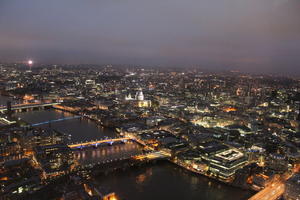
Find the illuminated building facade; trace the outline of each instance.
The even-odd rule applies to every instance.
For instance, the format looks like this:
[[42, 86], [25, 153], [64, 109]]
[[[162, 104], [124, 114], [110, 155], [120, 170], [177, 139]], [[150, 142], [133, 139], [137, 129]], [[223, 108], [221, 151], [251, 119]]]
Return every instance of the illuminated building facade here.
[[125, 96], [125, 101], [129, 101], [131, 103], [136, 107], [141, 108], [147, 108], [152, 106], [151, 100], [145, 100], [145, 98], [143, 92], [141, 88], [140, 87], [136, 93], [135, 98], [132, 98], [131, 94], [129, 92], [129, 94]]
[[206, 163], [209, 167], [209, 171], [213, 174], [212, 175], [216, 176], [225, 181], [232, 181], [236, 171], [248, 163], [247, 158], [244, 153], [234, 148], [229, 147], [220, 143], [213, 141], [209, 142], [208, 142], [201, 144], [200, 145], [200, 149], [202, 161]]
[[247, 159], [242, 152], [239, 151], [235, 149], [229, 149], [222, 152], [218, 153], [213, 156], [209, 158], [210, 164], [210, 171], [211, 171], [219, 176], [220, 178], [225, 179], [229, 179], [233, 176], [235, 175], [236, 170], [240, 168], [247, 163]]

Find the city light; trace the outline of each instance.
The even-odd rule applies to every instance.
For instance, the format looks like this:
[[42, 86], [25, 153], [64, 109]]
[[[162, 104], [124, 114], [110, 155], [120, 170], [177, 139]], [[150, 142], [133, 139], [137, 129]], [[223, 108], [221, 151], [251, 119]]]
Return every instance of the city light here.
[[[300, 170], [300, 154], [296, 153], [296, 148], [289, 144], [299, 144], [300, 140], [297, 134], [300, 122], [299, 101], [290, 101], [291, 97], [297, 98], [300, 81], [284, 89], [286, 81], [270, 82], [268, 76], [241, 76], [217, 74], [204, 74], [194, 70], [190, 73], [156, 72], [156, 69], [143, 70], [137, 69], [134, 76], [127, 77], [122, 70], [109, 68], [93, 68], [58, 65], [56, 69], [48, 65], [40, 65], [29, 59], [14, 67], [8, 64], [1, 68], [3, 77], [0, 82], [3, 86], [2, 92], [13, 97], [5, 106], [6, 96], [0, 108], [0, 127], [6, 134], [0, 139], [6, 142], [1, 147], [0, 157], [9, 164], [2, 167], [4, 187], [9, 195], [18, 195], [47, 187], [46, 182], [63, 177], [74, 187], [67, 187], [66, 192], [76, 195], [85, 194], [94, 196], [101, 193], [104, 199], [111, 200], [122, 199], [110, 188], [103, 187], [90, 178], [97, 174], [108, 174], [119, 170], [125, 173], [135, 167], [162, 160], [191, 172], [196, 175], [203, 176], [231, 185], [239, 184], [242, 188], [258, 191], [249, 199], [275, 199], [285, 196], [298, 195], [299, 183], [288, 179]], [[145, 181], [143, 175], [137, 175], [134, 184], [140, 184]], [[27, 180], [32, 177], [37, 177], [31, 187], [21, 180]], [[149, 78], [157, 87], [151, 91], [147, 90]], [[26, 122], [27, 116], [39, 115], [32, 123]], [[102, 132], [105, 126], [117, 132]], [[16, 183], [20, 184], [17, 189], [9, 189]], [[64, 182], [56, 184], [62, 188], [66, 187]], [[94, 136], [89, 126], [96, 127]], [[242, 91], [238, 96], [235, 91], [239, 87]], [[65, 126], [63, 131], [56, 129], [61, 126]], [[208, 187], [215, 188], [214, 184], [208, 183]], [[51, 112], [57, 113], [56, 117], [51, 117]], [[16, 167], [9, 167], [12, 160]], [[77, 185], [82, 182], [87, 188]], [[17, 173], [16, 178], [9, 176]], [[35, 64], [34, 71], [29, 70]], [[59, 189], [52, 189], [59, 194]], [[113, 81], [109, 81], [109, 77], [113, 77]], [[180, 79], [182, 83], [175, 85]], [[258, 88], [256, 93], [252, 88]]]
[[163, 1], [130, 0], [120, 4], [113, 1], [87, 3], [83, 0], [71, 4], [66, 1], [45, 1], [39, 4], [25, 0], [1, 2], [0, 64], [0, 199], [43, 199], [156, 200], [196, 200], [200, 199], [213, 200], [300, 200], [300, 70], [298, 53], [300, 49], [300, 0], [226, 1], [194, 0], [173, 2]]

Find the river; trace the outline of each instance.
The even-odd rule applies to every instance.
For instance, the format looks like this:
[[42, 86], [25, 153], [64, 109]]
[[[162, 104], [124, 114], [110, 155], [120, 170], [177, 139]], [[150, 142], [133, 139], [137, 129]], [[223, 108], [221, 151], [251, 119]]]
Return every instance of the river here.
[[[105, 136], [112, 137], [112, 138], [117, 136], [114, 130], [97, 125], [94, 121], [86, 119], [68, 119], [68, 120], [46, 124], [38, 127], [46, 129], [52, 128], [72, 136], [71, 137], [71, 142], [74, 143], [85, 141], [89, 141], [91, 140], [104, 138]], [[47, 121], [52, 120], [64, 118], [74, 116], [74, 115], [69, 113], [58, 110], [42, 110], [38, 111], [26, 112], [21, 113], [17, 113], [16, 116], [20, 117], [21, 119], [25, 121], [33, 124]]]
[[125, 172], [117, 172], [103, 176], [97, 177], [98, 182], [103, 185], [110, 187], [114, 191], [124, 200], [244, 200], [253, 195], [253, 192], [248, 191], [226, 185], [197, 174], [194, 174], [186, 170], [165, 161], [166, 162], [160, 162], [146, 166], [132, 169]]
[[[200, 175], [194, 174], [172, 164], [167, 162], [159, 162], [155, 164], [150, 164], [142, 167], [130, 169], [124, 172], [116, 172], [100, 176], [96, 178], [99, 183], [104, 186], [110, 188], [114, 191], [124, 200], [209, 200], [242, 200], [247, 199], [254, 194], [253, 192], [232, 187]], [[64, 121], [52, 123], [50, 127], [72, 135], [72, 141], [75, 142], [90, 140], [104, 137], [105, 136], [113, 137], [116, 135], [114, 131], [97, 125], [93, 121], [87, 120], [72, 119]], [[17, 113], [16, 115], [28, 122], [35, 123], [72, 116], [71, 114], [57, 110], [42, 110], [23, 113]], [[49, 128], [49, 125], [43, 125], [43, 128]]]

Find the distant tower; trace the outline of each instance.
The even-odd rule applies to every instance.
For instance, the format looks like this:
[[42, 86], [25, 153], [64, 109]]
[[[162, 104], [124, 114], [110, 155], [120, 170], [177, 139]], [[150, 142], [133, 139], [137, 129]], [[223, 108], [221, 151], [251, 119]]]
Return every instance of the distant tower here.
[[137, 91], [135, 98], [135, 99], [139, 101], [143, 101], [144, 100], [144, 96], [141, 88]]
[[247, 96], [251, 96], [251, 92], [252, 88], [251, 84], [248, 84], [247, 91]]

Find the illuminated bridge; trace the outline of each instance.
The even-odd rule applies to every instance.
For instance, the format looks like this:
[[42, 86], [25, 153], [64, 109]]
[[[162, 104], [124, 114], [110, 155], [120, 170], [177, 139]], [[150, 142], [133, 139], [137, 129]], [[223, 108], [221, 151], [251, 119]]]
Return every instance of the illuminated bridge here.
[[[111, 164], [116, 163], [123, 163], [121, 162], [129, 163], [133, 163], [137, 164], [139, 163], [143, 163], [155, 160], [162, 160], [170, 157], [167, 155], [159, 151], [154, 151], [156, 152], [152, 152], [145, 154], [140, 154], [129, 156], [129, 155], [121, 157], [118, 158], [118, 157], [113, 158], [109, 156], [105, 158], [105, 156], [101, 156], [103, 157], [102, 160], [97, 159], [90, 160], [90, 162], [83, 161], [83, 159], [79, 160], [78, 160], [81, 165], [83, 168], [90, 167], [91, 167], [108, 164], [111, 163]], [[76, 151], [75, 154], [77, 153]], [[111, 166], [114, 167], [116, 166]]]
[[251, 200], [275, 200], [280, 198], [283, 194], [285, 189], [285, 184], [280, 181], [274, 183], [260, 191], [250, 198], [248, 199]]
[[[53, 107], [51, 106], [56, 105], [60, 103], [29, 103], [27, 104], [18, 104], [12, 105], [11, 110], [13, 111], [17, 111], [21, 112], [25, 110], [26, 111], [28, 110], [32, 110], [38, 108]], [[7, 107], [5, 106], [1, 107], [0, 108], [0, 112], [2, 112], [7, 111]]]
[[58, 119], [52, 120], [47, 121], [33, 124], [30, 125], [33, 126], [33, 127], [47, 124], [51, 124], [51, 123], [63, 121], [68, 120], [81, 118], [81, 116], [74, 116], [70, 117], [67, 117]]
[[134, 139], [127, 137], [122, 138], [104, 139], [95, 141], [85, 142], [77, 144], [72, 144], [68, 145], [72, 150], [77, 164], [78, 162], [78, 169], [94, 168], [95, 169], [106, 172], [110, 170], [119, 169], [125, 169], [130, 166], [139, 165], [158, 160], [163, 160], [171, 157], [171, 155], [163, 150], [159, 151], [149, 151], [145, 152], [145, 146], [141, 144]]
[[[285, 182], [295, 173], [291, 173], [287, 172], [284, 174], [280, 176], [282, 177], [276, 178], [274, 182], [267, 187], [260, 191], [250, 198], [247, 200], [276, 200], [281, 198], [285, 190]], [[295, 166], [294, 170], [298, 169], [297, 168], [297, 166]]]
[[160, 150], [162, 151], [156, 151], [145, 154], [138, 155], [133, 157], [135, 160], [141, 160], [139, 161], [148, 160], [162, 159], [169, 158], [171, 157], [170, 153], [168, 153], [164, 151]]
[[92, 146], [96, 146], [96, 147], [101, 144], [107, 143], [108, 144], [113, 144], [115, 142], [127, 142], [128, 140], [132, 140], [134, 139], [127, 137], [123, 137], [125, 138], [116, 138], [108, 139], [98, 140], [86, 142], [73, 144], [71, 144], [67, 145], [71, 148], [84, 148]]

